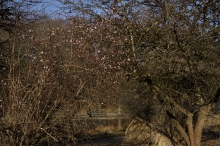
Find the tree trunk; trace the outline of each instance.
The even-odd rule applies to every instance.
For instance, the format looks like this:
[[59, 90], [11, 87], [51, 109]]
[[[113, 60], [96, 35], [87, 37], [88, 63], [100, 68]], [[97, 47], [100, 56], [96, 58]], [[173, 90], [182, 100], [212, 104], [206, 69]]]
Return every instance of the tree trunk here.
[[196, 146], [195, 143], [195, 137], [193, 125], [193, 114], [189, 113], [191, 114], [188, 114], [187, 123], [188, 133], [190, 141], [190, 146]]
[[195, 143], [196, 141], [196, 146], [201, 146], [202, 130], [203, 132], [204, 125], [207, 118], [208, 112], [210, 111], [211, 107], [211, 105], [206, 105], [208, 106], [201, 107], [199, 112], [198, 115], [197, 121], [195, 127], [195, 136], [196, 140]]

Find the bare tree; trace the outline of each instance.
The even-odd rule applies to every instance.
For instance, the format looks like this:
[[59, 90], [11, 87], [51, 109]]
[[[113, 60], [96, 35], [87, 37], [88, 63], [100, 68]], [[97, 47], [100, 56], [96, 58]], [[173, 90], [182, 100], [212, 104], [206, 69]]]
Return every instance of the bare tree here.
[[[124, 31], [117, 34], [124, 39], [122, 43], [124, 47], [120, 50], [129, 50], [127, 53], [127, 59], [131, 62], [126, 61], [123, 67], [127, 72], [127, 77], [135, 79], [139, 85], [137, 90], [138, 96], [146, 99], [146, 101], [152, 101], [154, 108], [150, 105], [154, 111], [154, 116], [163, 115], [164, 120], [157, 124], [167, 125], [165, 121], [168, 120], [170, 125], [161, 127], [160, 132], [168, 135], [174, 145], [180, 142], [176, 138], [176, 136], [184, 140], [187, 145], [192, 146], [200, 146], [201, 142], [202, 132], [207, 116], [212, 109], [217, 106], [220, 94], [219, 75], [219, 61], [218, 57], [219, 51], [219, 2], [214, 0], [212, 1], [162, 1], [154, 0], [150, 1], [146, 0], [112, 1], [82, 1], [72, 2], [63, 0], [74, 11], [80, 11], [82, 15], [98, 21], [106, 19], [109, 20], [116, 20], [114, 26]], [[169, 132], [166, 128], [169, 127]]]
[[[97, 110], [102, 102], [114, 106], [110, 100], [115, 101], [120, 85], [117, 81], [122, 75], [117, 73], [117, 68], [112, 66], [105, 54], [104, 47], [95, 42], [100, 38], [99, 33], [106, 27], [101, 23], [91, 23], [87, 20], [75, 17], [65, 21], [61, 20], [52, 20], [50, 19], [38, 21], [31, 23], [21, 31], [16, 32], [11, 42], [7, 44], [13, 53], [4, 61], [8, 67], [6, 74], [7, 78], [3, 78], [1, 82], [2, 106], [3, 116], [0, 120], [1, 124], [1, 131], [0, 135], [3, 140], [2, 144], [17, 145], [22, 145], [54, 143], [74, 144], [78, 140], [75, 135], [85, 136], [88, 125], [82, 122], [80, 123], [74, 119], [77, 113], [89, 107]], [[93, 31], [90, 35], [86, 34]], [[113, 51], [111, 54], [116, 55]]]

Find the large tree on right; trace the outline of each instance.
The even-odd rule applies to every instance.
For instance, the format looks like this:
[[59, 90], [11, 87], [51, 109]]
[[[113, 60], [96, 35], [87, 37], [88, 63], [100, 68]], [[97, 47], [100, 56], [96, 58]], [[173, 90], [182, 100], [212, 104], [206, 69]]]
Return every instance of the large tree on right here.
[[[135, 47], [133, 55], [134, 60], [132, 64], [127, 67], [129, 71], [128, 76], [131, 77], [133, 76], [138, 83], [137, 89], [139, 97], [148, 101], [139, 109], [146, 109], [144, 115], [140, 114], [142, 118], [146, 118], [146, 122], [151, 118], [162, 119], [156, 124], [161, 125], [159, 131], [171, 139], [174, 145], [179, 144], [178, 136], [185, 141], [188, 146], [201, 146], [202, 132], [208, 116], [213, 109], [218, 107], [218, 103], [220, 96], [220, 52], [219, 33], [220, 29], [219, 24], [219, 7], [220, 3], [216, 1], [158, 1], [145, 1], [142, 3], [150, 12], [151, 18], [141, 23], [148, 22], [149, 28], [138, 32], [133, 32], [133, 38], [136, 38], [134, 45]], [[153, 125], [150, 120], [147, 125], [158, 132], [158, 126]]]
[[[124, 41], [120, 43], [124, 50], [129, 50], [130, 54], [127, 54], [127, 63], [123, 65], [123, 69], [127, 72], [128, 80], [133, 91], [137, 92], [137, 97], [126, 101], [131, 101], [130, 105], [136, 114], [142, 112], [145, 114], [139, 114], [141, 118], [145, 120], [147, 124], [151, 129], [164, 134], [174, 145], [179, 144], [179, 139], [182, 139], [189, 146], [200, 146], [201, 142], [202, 132], [208, 115], [212, 109], [217, 108], [220, 94], [220, 48], [219, 37], [220, 33], [219, 18], [220, 3], [216, 0], [121, 0], [108, 1], [106, 0], [82, 1], [74, 1], [60, 0], [69, 6], [74, 11], [81, 11], [82, 15], [97, 21], [106, 20], [114, 20], [115, 27], [121, 29], [120, 33], [116, 31], [111, 33], [117, 33]], [[135, 109], [134, 100], [141, 100], [142, 106], [138, 104]], [[152, 119], [158, 119], [160, 116], [160, 121], [158, 122]], [[116, 49], [120, 47], [115, 46]]]

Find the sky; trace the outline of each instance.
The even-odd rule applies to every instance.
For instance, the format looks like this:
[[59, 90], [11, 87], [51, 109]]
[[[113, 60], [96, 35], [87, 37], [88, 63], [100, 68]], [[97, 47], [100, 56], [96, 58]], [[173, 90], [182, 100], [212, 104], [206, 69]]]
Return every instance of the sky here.
[[[64, 9], [61, 8], [66, 7], [68, 6], [66, 4], [65, 6], [61, 3], [57, 1], [59, 0], [43, 0], [41, 1], [43, 2], [38, 4], [31, 9], [39, 11], [43, 12], [42, 11], [42, 10], [50, 16], [48, 17], [55, 18], [63, 18], [70, 17], [75, 15], [77, 15], [73, 13], [75, 12], [70, 12], [69, 9], [70, 7], [64, 10]], [[76, 2], [77, 2], [77, 0], [73, 1]], [[99, 11], [98, 8], [97, 11]]]
[[[57, 0], [30, 0], [29, 1], [23, 0], [15, 0], [14, 3], [10, 3], [13, 5], [15, 4], [17, 8], [18, 7], [22, 6], [22, 9], [27, 12], [31, 12], [34, 11], [36, 15], [37, 14], [45, 14], [45, 13], [51, 18], [66, 18], [64, 17], [69, 15], [71, 14], [64, 11], [61, 9], [63, 5]], [[38, 1], [40, 2], [38, 3], [37, 1]], [[73, 15], [72, 13], [71, 15]]]
[[49, 17], [55, 18], [59, 17], [58, 18], [60, 17], [61, 18], [65, 16], [66, 14], [66, 13], [62, 11], [61, 6], [62, 8], [62, 4], [59, 2], [55, 0], [43, 0], [43, 3], [36, 4], [36, 6], [32, 7], [32, 9], [38, 11], [42, 11], [42, 10], [49, 15]]

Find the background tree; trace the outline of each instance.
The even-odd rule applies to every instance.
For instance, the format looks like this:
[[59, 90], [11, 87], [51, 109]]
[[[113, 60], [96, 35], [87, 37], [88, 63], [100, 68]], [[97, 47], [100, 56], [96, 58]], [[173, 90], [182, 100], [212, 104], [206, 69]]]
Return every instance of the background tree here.
[[[36, 20], [41, 18], [45, 16], [44, 15], [41, 11], [36, 11], [34, 10], [30, 11], [34, 6], [40, 2], [41, 1], [35, 2], [30, 2], [26, 1], [18, 2], [11, 0], [2, 0], [0, 3], [0, 35], [1, 33], [0, 40], [0, 48], [1, 46], [0, 55], [1, 53], [0, 60], [0, 70], [1, 74], [0, 78], [2, 82], [4, 80], [9, 77], [7, 75], [9, 70], [9, 66], [8, 65], [7, 60], [13, 56], [15, 57], [15, 52], [16, 50], [11, 46], [15, 46], [15, 40], [21, 31], [23, 31], [22, 29], [26, 27], [32, 22], [36, 21]], [[42, 13], [37, 13], [40, 12]]]

